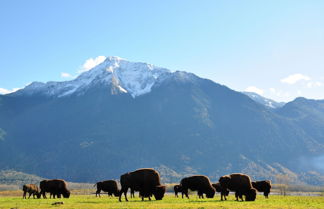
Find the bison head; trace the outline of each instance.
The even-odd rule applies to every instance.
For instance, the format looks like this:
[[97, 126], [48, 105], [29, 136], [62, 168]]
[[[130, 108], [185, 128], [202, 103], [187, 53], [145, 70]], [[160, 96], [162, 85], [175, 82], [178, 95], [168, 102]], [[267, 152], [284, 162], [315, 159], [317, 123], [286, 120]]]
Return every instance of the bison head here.
[[116, 189], [118, 190], [114, 192], [114, 196], [117, 197], [119, 196], [121, 191], [118, 189]]
[[256, 193], [256, 189], [252, 188], [249, 190], [248, 190], [245, 196], [245, 198], [246, 196], [245, 201], [255, 201], [257, 192]]
[[206, 197], [209, 198], [213, 198], [215, 194], [216, 190], [214, 187], [211, 187], [208, 191], [207, 193], [206, 191]]
[[178, 192], [182, 192], [182, 186], [180, 185], [175, 185], [174, 188], [174, 190]]
[[153, 193], [156, 200], [162, 200], [164, 196], [166, 189], [166, 187], [162, 185], [157, 185], [159, 186], [156, 186]]
[[62, 194], [64, 198], [69, 198], [70, 196], [70, 191], [66, 190], [68, 191], [63, 192]]
[[222, 189], [227, 189], [231, 181], [231, 177], [229, 175], [225, 175], [225, 176], [220, 177], [219, 182]]

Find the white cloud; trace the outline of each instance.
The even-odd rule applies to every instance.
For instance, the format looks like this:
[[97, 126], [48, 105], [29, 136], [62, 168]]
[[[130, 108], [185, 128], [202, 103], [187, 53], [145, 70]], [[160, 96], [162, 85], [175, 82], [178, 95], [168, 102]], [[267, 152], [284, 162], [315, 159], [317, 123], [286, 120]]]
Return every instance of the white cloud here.
[[315, 81], [313, 82], [311, 81], [307, 83], [307, 86], [308, 88], [319, 87], [323, 86], [323, 83], [319, 82], [320, 81]]
[[63, 72], [61, 72], [61, 77], [64, 78], [70, 78], [73, 76], [71, 74]]
[[290, 96], [290, 93], [286, 91], [279, 90], [274, 88], [269, 88], [270, 92], [274, 95], [278, 97], [283, 97], [281, 98], [288, 97]]
[[259, 95], [263, 95], [264, 93], [264, 91], [263, 90], [258, 88], [254, 86], [250, 86], [246, 88], [245, 91], [249, 92], [253, 92], [259, 94]]
[[307, 81], [311, 80], [311, 78], [305, 75], [297, 73], [298, 74], [293, 74], [288, 76], [288, 77], [281, 79], [282, 84], [283, 83], [286, 83], [291, 85], [303, 80]]
[[270, 92], [272, 93], [276, 93], [276, 89], [274, 88], [269, 88]]
[[0, 94], [7, 94], [12, 93], [19, 90], [20, 89], [22, 88], [14, 88], [11, 90], [6, 89], [2, 88], [0, 88]]
[[77, 72], [80, 73], [81, 73], [89, 70], [101, 63], [107, 58], [104, 56], [99, 56], [95, 58], [90, 58], [86, 60], [84, 64], [83, 64], [81, 69]]

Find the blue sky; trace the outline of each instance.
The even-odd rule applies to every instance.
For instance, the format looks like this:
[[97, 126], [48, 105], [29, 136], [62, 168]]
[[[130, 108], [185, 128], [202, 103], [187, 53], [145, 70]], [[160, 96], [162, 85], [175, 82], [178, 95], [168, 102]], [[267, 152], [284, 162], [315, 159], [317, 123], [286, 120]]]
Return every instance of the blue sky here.
[[28, 1], [2, 0], [0, 4], [0, 24], [1, 28], [0, 39], [0, 92], [4, 93], [22, 87], [33, 81], [58, 81], [71, 79], [69, 75], [76, 76], [87, 60], [103, 56], [118, 56], [133, 61], [142, 61], [173, 70], [184, 70], [212, 80], [238, 91], [250, 90], [258, 92], [264, 96], [279, 101], [289, 101], [299, 96], [324, 100], [324, 1], [305, 0], [283, 1], [242, 1], [199, 0], [175, 1], [160, 0], [152, 1], [94, 1], [61, 1], [57, 0], [39, 1]]

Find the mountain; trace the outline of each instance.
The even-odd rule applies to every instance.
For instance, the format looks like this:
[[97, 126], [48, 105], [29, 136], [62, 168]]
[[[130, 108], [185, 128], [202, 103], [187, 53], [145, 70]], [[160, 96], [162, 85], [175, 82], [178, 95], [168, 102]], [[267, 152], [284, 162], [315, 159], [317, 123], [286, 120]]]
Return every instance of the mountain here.
[[248, 96], [252, 99], [258, 103], [259, 103], [269, 108], [270, 108], [274, 109], [279, 108], [285, 105], [285, 103], [283, 102], [277, 102], [273, 100], [266, 98], [256, 93], [252, 92], [241, 92], [244, 94]]
[[[323, 138], [324, 118], [323, 101], [297, 99], [274, 111], [258, 103], [241, 93], [207, 79], [200, 78], [193, 74], [185, 72], [174, 72], [148, 64], [132, 62], [116, 57], [108, 57], [104, 62], [71, 81], [60, 82], [34, 83], [14, 93], [0, 96], [0, 167], [4, 169], [12, 169], [50, 178], [63, 178], [69, 181], [92, 182], [104, 179], [118, 179], [121, 174], [142, 167], [154, 167], [163, 173], [165, 179], [176, 182], [181, 176], [197, 173], [209, 175], [213, 180], [217, 180], [219, 176], [233, 172], [247, 172], [254, 178], [269, 178], [274, 180], [277, 174], [283, 173], [293, 176], [303, 176], [303, 182], [318, 183], [324, 172], [317, 162], [324, 153], [324, 143]], [[308, 172], [316, 173], [317, 178], [306, 178]]]
[[122, 93], [128, 93], [133, 97], [139, 96], [146, 93], [150, 92], [151, 88], [158, 78], [162, 78], [171, 72], [166, 69], [153, 66], [149, 64], [137, 62], [130, 62], [118, 57], [108, 57], [106, 60], [92, 69], [83, 73], [75, 79], [71, 81], [57, 82], [49, 82], [45, 83], [37, 82], [32, 83], [25, 88], [14, 94], [17, 95], [34, 95], [39, 94], [44, 96], [57, 97], [62, 97], [72, 95], [82, 95], [86, 91], [94, 86], [101, 86], [101, 87], [109, 85], [111, 86], [111, 93], [116, 94], [117, 92]]

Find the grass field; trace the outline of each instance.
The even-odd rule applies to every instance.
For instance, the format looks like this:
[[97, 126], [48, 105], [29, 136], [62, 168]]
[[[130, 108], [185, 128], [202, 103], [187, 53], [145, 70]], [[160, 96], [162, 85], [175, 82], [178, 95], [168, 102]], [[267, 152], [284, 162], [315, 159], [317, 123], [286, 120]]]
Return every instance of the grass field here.
[[[154, 201], [156, 200], [142, 202], [139, 198], [129, 198], [129, 202], [118, 202], [118, 198], [114, 197], [108, 197], [103, 194], [101, 198], [97, 198], [93, 195], [74, 195], [67, 199], [22, 199], [21, 197], [13, 196], [0, 196], [0, 209], [7, 209], [13, 208], [22, 209], [49, 208], [60, 208], [65, 209], [69, 208], [84, 209], [89, 209], [94, 208], [98, 209], [105, 208], [170, 208], [174, 209], [181, 208], [195, 208], [199, 209], [208, 208], [219, 208], [224, 209], [228, 208], [231, 209], [235, 208], [254, 209], [258, 208], [281, 209], [298, 209], [305, 208], [309, 209], [316, 208], [324, 208], [324, 196], [283, 196], [271, 195], [269, 199], [265, 199], [262, 195], [258, 195], [256, 202], [236, 202], [233, 195], [230, 195], [229, 200], [225, 201], [220, 201], [219, 195], [212, 199], [198, 199], [196, 195], [192, 195], [190, 199], [175, 198], [172, 194], [167, 194], [162, 201]], [[51, 203], [63, 201], [64, 205], [53, 205]]]

